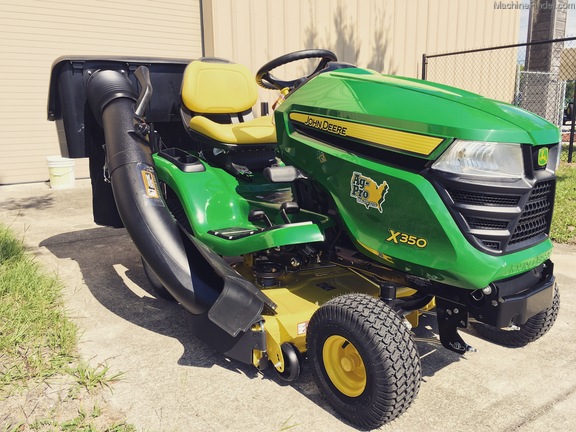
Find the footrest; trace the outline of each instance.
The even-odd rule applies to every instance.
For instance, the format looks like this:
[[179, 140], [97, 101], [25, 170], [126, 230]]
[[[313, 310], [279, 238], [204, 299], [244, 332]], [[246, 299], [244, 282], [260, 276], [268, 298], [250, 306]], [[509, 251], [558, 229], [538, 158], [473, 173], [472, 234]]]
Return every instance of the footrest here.
[[261, 228], [254, 228], [232, 227], [208, 231], [209, 238], [205, 238], [205, 242], [219, 254], [229, 256], [235, 256], [275, 247], [296, 244], [315, 242], [320, 242], [324, 240], [324, 236], [317, 225], [311, 221], [307, 221]]
[[230, 227], [232, 228], [227, 228], [216, 230], [212, 230], [208, 231], [209, 234], [228, 240], [236, 240], [242, 238], [247, 237], [263, 230], [262, 228], [256, 229], [248, 229], [244, 228]]
[[248, 229], [247, 228], [235, 227], [225, 228], [216, 230], [212, 230], [208, 231], [209, 234], [228, 240], [236, 240], [254, 235], [268, 231], [276, 230], [285, 228], [290, 227], [299, 226], [312, 225], [312, 221], [303, 222], [291, 224], [277, 225], [264, 228]]

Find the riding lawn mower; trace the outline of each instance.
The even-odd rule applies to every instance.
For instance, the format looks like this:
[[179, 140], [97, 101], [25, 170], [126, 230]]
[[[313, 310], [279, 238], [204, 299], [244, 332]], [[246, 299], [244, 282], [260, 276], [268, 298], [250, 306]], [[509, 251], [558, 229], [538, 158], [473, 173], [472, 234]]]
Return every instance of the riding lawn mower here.
[[[552, 243], [549, 237], [560, 149], [558, 128], [535, 115], [511, 105], [440, 84], [382, 74], [341, 62], [329, 50], [309, 49], [284, 55], [264, 65], [254, 77], [245, 66], [215, 57], [201, 59], [62, 57], [53, 64], [48, 107], [48, 119], [56, 121], [63, 157], [89, 157], [95, 223], [126, 228], [142, 258], [143, 267], [158, 296], [178, 302], [188, 313], [191, 334], [230, 358], [262, 369], [271, 368], [285, 381], [297, 380], [303, 366], [310, 367], [320, 391], [341, 416], [361, 428], [376, 428], [400, 416], [412, 403], [420, 387], [421, 366], [414, 333], [423, 313], [436, 317], [438, 338], [431, 340], [460, 355], [472, 350], [458, 331], [472, 325], [483, 338], [508, 346], [523, 346], [546, 334], [558, 315], [559, 299], [551, 259]], [[283, 64], [319, 59], [311, 74], [294, 80], [281, 80], [271, 73]], [[281, 93], [272, 115], [254, 116], [252, 109], [258, 98], [257, 85]]]

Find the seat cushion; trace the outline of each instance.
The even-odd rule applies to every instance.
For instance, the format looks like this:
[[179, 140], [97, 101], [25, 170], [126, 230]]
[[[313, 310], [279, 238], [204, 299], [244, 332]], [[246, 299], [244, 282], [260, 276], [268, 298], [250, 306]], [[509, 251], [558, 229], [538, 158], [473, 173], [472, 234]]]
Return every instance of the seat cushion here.
[[257, 88], [254, 78], [246, 67], [239, 64], [195, 60], [191, 62], [185, 70], [181, 92], [184, 105], [192, 112], [211, 114], [242, 112], [251, 108], [255, 103], [258, 96]]
[[268, 144], [277, 142], [275, 126], [272, 121], [272, 116], [263, 116], [245, 122], [232, 124], [220, 124], [200, 115], [191, 118], [189, 126], [192, 130], [219, 142], [235, 145], [252, 144]]

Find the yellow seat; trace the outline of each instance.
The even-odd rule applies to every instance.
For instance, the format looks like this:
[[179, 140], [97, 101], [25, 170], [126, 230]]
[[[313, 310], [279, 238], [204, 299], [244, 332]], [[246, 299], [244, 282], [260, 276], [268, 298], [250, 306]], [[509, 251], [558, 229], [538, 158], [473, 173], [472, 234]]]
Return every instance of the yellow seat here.
[[191, 118], [190, 123], [190, 128], [195, 131], [207, 136], [222, 143], [239, 145], [248, 144], [276, 143], [276, 138], [275, 126], [272, 123], [271, 116], [264, 116], [240, 123], [226, 124], [220, 124], [213, 121], [204, 116], [199, 115]]
[[[198, 133], [216, 142], [229, 146], [251, 144], [271, 144], [276, 143], [276, 132], [271, 116], [265, 116], [253, 119], [242, 121], [250, 112], [258, 97], [256, 83], [249, 70], [244, 66], [215, 59], [200, 59], [190, 63], [185, 70], [183, 78], [182, 91], [182, 99], [183, 105], [189, 112], [189, 120], [187, 125], [191, 131]], [[223, 115], [227, 115], [225, 124], [213, 119], [217, 118], [222, 119]]]

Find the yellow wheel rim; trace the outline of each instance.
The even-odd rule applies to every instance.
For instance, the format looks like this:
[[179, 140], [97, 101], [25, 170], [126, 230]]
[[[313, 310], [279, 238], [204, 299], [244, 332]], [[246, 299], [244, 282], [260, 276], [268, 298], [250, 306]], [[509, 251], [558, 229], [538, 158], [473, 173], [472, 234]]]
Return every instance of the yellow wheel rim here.
[[349, 397], [356, 397], [363, 393], [366, 386], [366, 370], [361, 356], [357, 349], [346, 338], [336, 335], [332, 335], [325, 341], [322, 352], [324, 366], [329, 378], [334, 386], [345, 395]]

